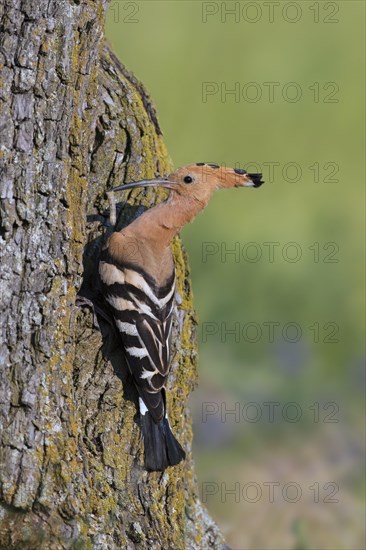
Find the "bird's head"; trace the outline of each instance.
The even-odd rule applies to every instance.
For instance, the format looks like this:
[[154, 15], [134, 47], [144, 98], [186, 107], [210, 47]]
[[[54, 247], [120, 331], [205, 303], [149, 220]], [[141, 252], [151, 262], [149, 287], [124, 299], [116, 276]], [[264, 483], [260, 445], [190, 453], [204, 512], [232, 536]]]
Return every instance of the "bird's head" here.
[[253, 187], [257, 188], [263, 184], [261, 173], [248, 173], [244, 170], [236, 168], [231, 168], [209, 163], [197, 163], [180, 168], [173, 172], [165, 178], [159, 178], [148, 180], [142, 180], [122, 185], [110, 190], [116, 191], [132, 189], [140, 187], [162, 187], [170, 190], [183, 197], [195, 199], [204, 205], [208, 203], [212, 195], [216, 189], [224, 188], [245, 187]]

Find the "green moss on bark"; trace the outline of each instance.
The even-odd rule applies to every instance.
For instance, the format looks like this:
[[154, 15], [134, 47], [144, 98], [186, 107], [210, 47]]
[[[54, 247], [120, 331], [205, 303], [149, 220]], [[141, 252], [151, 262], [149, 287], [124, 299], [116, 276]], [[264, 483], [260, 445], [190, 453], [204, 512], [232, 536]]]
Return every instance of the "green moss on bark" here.
[[[4, 87], [10, 92], [3, 112], [12, 112], [15, 129], [20, 123], [12, 106], [20, 101], [16, 93], [29, 94], [37, 116], [29, 151], [19, 151], [9, 125], [8, 147], [3, 148], [1, 159], [18, 194], [1, 202], [6, 218], [3, 228], [8, 249], [6, 265], [13, 285], [6, 306], [8, 329], [7, 354], [3, 393], [8, 399], [0, 408], [0, 419], [7, 422], [0, 435], [2, 448], [0, 480], [0, 549], [101, 549], [220, 548], [222, 536], [199, 503], [191, 453], [192, 425], [186, 402], [198, 376], [195, 322], [186, 256], [177, 237], [172, 247], [176, 265], [178, 302], [174, 327], [175, 354], [168, 385], [168, 404], [172, 428], [187, 452], [187, 461], [162, 473], [143, 470], [143, 444], [136, 416], [136, 398], [120, 348], [106, 326], [101, 335], [90, 309], [77, 307], [76, 300], [81, 284], [96, 293], [96, 272], [103, 230], [97, 217], [106, 210], [105, 190], [124, 181], [170, 173], [172, 168], [153, 106], [143, 86], [123, 67], [103, 40], [104, 0], [57, 5], [47, 21], [46, 0], [39, 7], [7, 5], [15, 17], [3, 19], [5, 34], [14, 35], [11, 21], [19, 21], [20, 38], [24, 18], [36, 27], [32, 83], [29, 74], [17, 65], [16, 48], [8, 52], [12, 74], [5, 74]], [[164, 198], [164, 192], [131, 192], [120, 211], [118, 223], [124, 226], [138, 209], [147, 208]], [[12, 307], [22, 312], [17, 321], [7, 313]], [[19, 89], [10, 86], [19, 79]], [[39, 270], [27, 268], [35, 262]]]

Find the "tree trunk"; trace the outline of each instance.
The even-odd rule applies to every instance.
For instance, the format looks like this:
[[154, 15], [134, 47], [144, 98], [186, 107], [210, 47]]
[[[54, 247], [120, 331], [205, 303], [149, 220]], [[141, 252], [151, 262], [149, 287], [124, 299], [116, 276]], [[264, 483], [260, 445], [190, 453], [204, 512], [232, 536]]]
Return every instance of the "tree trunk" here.
[[[136, 417], [136, 395], [110, 324], [100, 321], [100, 329], [91, 308], [78, 306], [77, 296], [80, 291], [88, 298], [97, 299], [96, 266], [104, 231], [101, 214], [106, 211], [105, 190], [124, 181], [170, 173], [171, 167], [153, 106], [143, 86], [119, 63], [104, 41], [103, 32], [106, 0], [37, 0], [0, 0], [1, 39], [0, 44], [1, 85], [0, 89], [1, 249], [0, 434], [0, 548], [26, 550], [156, 548], [220, 548], [223, 544], [222, 536], [199, 502], [191, 455], [192, 429], [186, 402], [196, 380], [196, 355], [195, 323], [186, 259], [178, 238], [173, 245], [177, 270], [178, 295], [175, 324], [175, 357], [169, 380], [168, 401], [172, 426], [188, 457], [185, 462], [162, 473], [147, 473], [143, 467], [143, 445]], [[147, 191], [130, 193], [118, 219], [121, 227], [161, 196]]]

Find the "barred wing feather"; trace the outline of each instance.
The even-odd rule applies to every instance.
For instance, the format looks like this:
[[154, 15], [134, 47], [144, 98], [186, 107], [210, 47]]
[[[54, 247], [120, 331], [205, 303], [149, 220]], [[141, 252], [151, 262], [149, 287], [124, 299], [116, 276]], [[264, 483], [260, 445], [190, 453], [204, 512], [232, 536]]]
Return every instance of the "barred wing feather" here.
[[156, 422], [161, 421], [165, 414], [164, 388], [169, 371], [172, 333], [172, 313], [174, 302], [175, 278], [174, 272], [163, 287], [157, 287], [154, 280], [142, 269], [126, 264], [119, 265], [107, 253], [103, 253], [100, 264], [100, 275], [103, 294], [113, 313], [114, 320], [122, 340], [126, 354], [127, 361], [140, 395]]

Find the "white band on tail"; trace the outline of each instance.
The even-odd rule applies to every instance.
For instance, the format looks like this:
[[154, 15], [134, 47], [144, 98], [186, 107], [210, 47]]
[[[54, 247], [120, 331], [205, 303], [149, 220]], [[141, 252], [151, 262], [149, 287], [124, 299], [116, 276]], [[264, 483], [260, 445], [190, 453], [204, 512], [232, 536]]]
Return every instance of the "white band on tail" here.
[[139, 407], [140, 413], [141, 415], [145, 415], [148, 410], [143, 400], [139, 396]]

